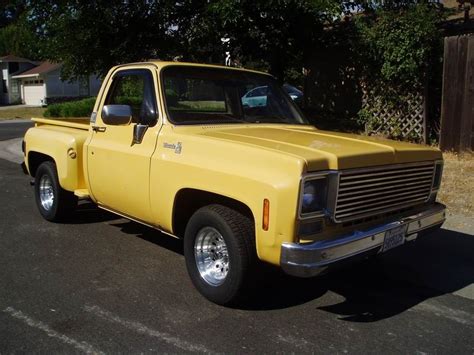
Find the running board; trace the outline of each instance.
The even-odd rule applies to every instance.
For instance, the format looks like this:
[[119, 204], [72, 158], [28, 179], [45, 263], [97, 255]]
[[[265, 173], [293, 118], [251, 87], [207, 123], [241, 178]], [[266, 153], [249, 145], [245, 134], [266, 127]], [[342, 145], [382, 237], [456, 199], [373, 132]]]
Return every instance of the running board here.
[[153, 229], [157, 230], [162, 233], [171, 237], [181, 240], [182, 239], [173, 234], [163, 230], [160, 226], [153, 225], [143, 221], [117, 211], [104, 206], [99, 203], [97, 206], [102, 209], [111, 213], [115, 214], [124, 218], [138, 223], [146, 226]]

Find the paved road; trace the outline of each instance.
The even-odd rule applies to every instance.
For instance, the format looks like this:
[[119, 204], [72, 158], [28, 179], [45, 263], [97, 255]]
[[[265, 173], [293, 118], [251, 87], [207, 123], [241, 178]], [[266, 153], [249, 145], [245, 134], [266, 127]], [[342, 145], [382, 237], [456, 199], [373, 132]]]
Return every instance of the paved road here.
[[62, 224], [48, 223], [40, 217], [34, 205], [32, 189], [16, 164], [0, 159], [0, 353], [23, 352], [83, 352], [87, 353], [146, 352], [221, 352], [244, 353], [278, 352], [371, 353], [459, 353], [472, 354], [474, 350], [474, 301], [470, 292], [474, 279], [474, 236], [444, 229], [430, 237], [387, 254], [381, 259], [371, 261], [316, 279], [299, 279], [288, 277], [272, 269], [266, 269], [259, 287], [253, 290], [251, 298], [233, 309], [214, 305], [202, 298], [193, 287], [186, 274], [181, 242], [150, 229], [99, 210], [88, 204], [83, 204], [70, 222]]
[[32, 127], [34, 125], [32, 121], [28, 120], [16, 120], [14, 121], [0, 121], [0, 141], [13, 139], [14, 138], [22, 137], [28, 128]]

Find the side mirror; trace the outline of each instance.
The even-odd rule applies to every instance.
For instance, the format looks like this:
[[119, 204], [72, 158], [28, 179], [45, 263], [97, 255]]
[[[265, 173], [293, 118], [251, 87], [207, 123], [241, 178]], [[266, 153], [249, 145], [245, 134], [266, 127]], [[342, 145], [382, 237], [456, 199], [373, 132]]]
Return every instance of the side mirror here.
[[138, 124], [135, 125], [133, 131], [133, 144], [139, 144], [141, 143], [146, 132], [149, 126], [147, 125], [138, 123]]
[[114, 125], [127, 125], [131, 123], [132, 117], [132, 108], [128, 105], [105, 105], [102, 110], [102, 119], [105, 124]]

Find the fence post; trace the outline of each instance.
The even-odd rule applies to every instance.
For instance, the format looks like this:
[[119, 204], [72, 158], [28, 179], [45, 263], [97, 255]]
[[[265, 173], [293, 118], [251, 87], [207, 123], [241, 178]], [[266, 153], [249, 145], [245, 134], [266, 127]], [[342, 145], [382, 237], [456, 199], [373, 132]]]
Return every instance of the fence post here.
[[474, 35], [464, 35], [445, 38], [444, 66], [443, 71], [443, 85], [441, 118], [440, 147], [443, 150], [453, 150], [457, 151], [470, 150], [474, 149], [474, 57]]
[[464, 71], [464, 83], [462, 99], [462, 104], [460, 121], [460, 144], [459, 146], [461, 151], [474, 150], [474, 140], [473, 142], [474, 134], [474, 36], [466, 36], [466, 40], [464, 43], [466, 47], [466, 57]]

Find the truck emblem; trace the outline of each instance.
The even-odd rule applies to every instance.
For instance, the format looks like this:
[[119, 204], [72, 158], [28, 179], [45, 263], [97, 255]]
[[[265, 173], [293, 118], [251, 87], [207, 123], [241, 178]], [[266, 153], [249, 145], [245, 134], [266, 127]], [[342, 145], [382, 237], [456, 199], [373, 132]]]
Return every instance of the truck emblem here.
[[174, 150], [176, 154], [181, 154], [182, 148], [182, 144], [183, 143], [179, 142], [176, 144], [172, 144], [164, 142], [163, 147], [168, 149], [172, 149]]

